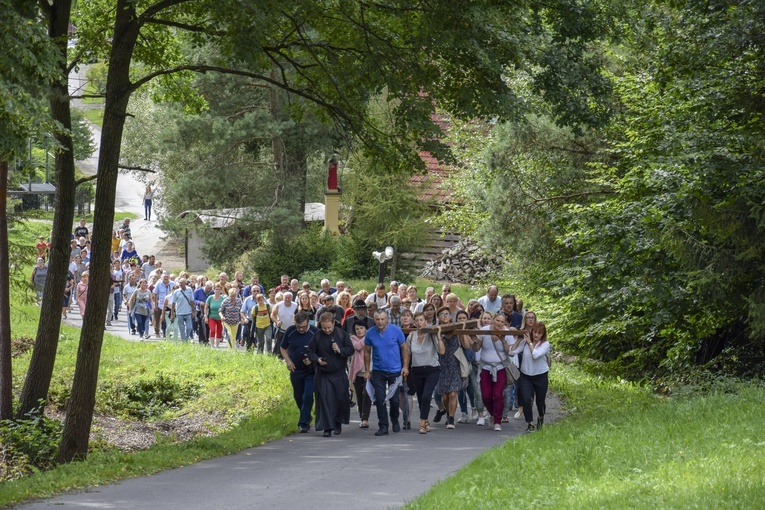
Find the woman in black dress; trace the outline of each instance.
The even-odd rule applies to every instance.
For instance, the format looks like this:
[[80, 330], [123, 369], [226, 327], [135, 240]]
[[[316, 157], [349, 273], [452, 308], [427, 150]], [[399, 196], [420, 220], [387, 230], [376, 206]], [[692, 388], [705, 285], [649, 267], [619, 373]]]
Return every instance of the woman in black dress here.
[[[442, 396], [442, 401], [446, 410], [447, 418], [446, 429], [455, 429], [454, 418], [457, 407], [457, 395], [463, 385], [463, 381], [460, 371], [460, 363], [455, 354], [460, 347], [471, 348], [469, 337], [465, 336], [459, 336], [446, 333], [441, 336], [447, 352], [438, 356], [441, 368], [438, 385], [438, 389]], [[439, 325], [452, 323], [452, 315], [448, 307], [443, 306], [438, 311], [437, 317]]]

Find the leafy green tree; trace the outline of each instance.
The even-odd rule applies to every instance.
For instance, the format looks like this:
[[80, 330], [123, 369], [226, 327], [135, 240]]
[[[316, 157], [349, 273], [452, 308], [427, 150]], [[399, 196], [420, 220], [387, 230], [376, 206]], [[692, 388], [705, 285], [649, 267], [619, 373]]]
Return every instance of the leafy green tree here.
[[[762, 176], [763, 104], [759, 94], [765, 79], [761, 25], [765, 8], [758, 4], [734, 1], [715, 3], [688, 1], [676, 5], [652, 4], [636, 9], [621, 40], [608, 46], [609, 66], [613, 89], [614, 117], [596, 129], [566, 130], [544, 119], [553, 119], [544, 100], [536, 99], [541, 116], [492, 128], [489, 148], [465, 152], [480, 155], [461, 177], [462, 197], [475, 196], [471, 204], [486, 221], [466, 225], [509, 254], [508, 271], [515, 276], [517, 286], [545, 307], [555, 330], [566, 332], [555, 340], [569, 351], [602, 360], [622, 373], [639, 378], [700, 364], [735, 366], [735, 370], [756, 372], [763, 363], [762, 207], [764, 190]], [[461, 208], [451, 218], [460, 218]]]
[[0, 152], [0, 420], [12, 419], [12, 388], [10, 298], [8, 225], [7, 202], [9, 159], [18, 154], [28, 139], [40, 134], [51, 127], [44, 107], [45, 82], [53, 78], [56, 65], [56, 55], [41, 25], [36, 22], [34, 6], [28, 2], [0, 0], [0, 46], [5, 50], [0, 58]]
[[[60, 297], [65, 285], [69, 261], [70, 247], [69, 243], [74, 214], [75, 180], [74, 150], [72, 134], [72, 120], [67, 79], [71, 65], [66, 61], [71, 5], [70, 0], [39, 3], [48, 37], [44, 44], [54, 46], [56, 63], [48, 79], [35, 82], [34, 86], [48, 85], [50, 118], [55, 126], [54, 134], [57, 145], [55, 162], [56, 200], [57, 208], [54, 217], [48, 271], [41, 307], [41, 318], [29, 367], [19, 401], [17, 416], [23, 418], [34, 411], [41, 412], [39, 403], [46, 400], [55, 361], [61, 318], [61, 304]], [[31, 3], [26, 3], [27, 10], [32, 8]], [[32, 13], [33, 18], [37, 19], [37, 13]]]
[[[417, 147], [443, 153], [437, 126], [430, 119], [436, 102], [457, 115], [511, 117], [519, 113], [520, 99], [505, 79], [508, 68], [526, 68], [534, 82], [550, 96], [563, 123], [601, 121], [599, 95], [607, 84], [601, 77], [597, 55], [593, 59], [588, 44], [605, 25], [597, 4], [590, 8], [572, 0], [527, 5], [485, 0], [476, 2], [368, 4], [360, 1], [320, 2], [297, 0], [256, 2], [193, 0], [129, 0], [77, 2], [79, 39], [77, 55], [89, 51], [109, 59], [96, 195], [90, 299], [81, 336], [70, 405], [62, 437], [60, 458], [65, 461], [86, 453], [94, 403], [109, 277], [109, 246], [124, 124], [131, 94], [154, 79], [183, 79], [191, 72], [232, 74], [254, 79], [304, 98], [324, 121], [332, 119], [342, 131], [353, 132], [363, 140], [365, 150], [391, 170], [421, 166]], [[394, 94], [395, 137], [380, 134], [366, 119], [366, 98], [386, 87]], [[71, 4], [66, 0], [39, 4], [55, 29], [49, 32], [65, 45], [61, 19], [68, 24]], [[179, 50], [181, 39], [198, 45], [214, 42], [220, 50], [221, 58], [205, 61]], [[51, 104], [52, 116], [67, 129], [71, 124], [67, 100]], [[56, 276], [48, 281], [59, 283], [65, 272], [64, 264], [55, 263]], [[54, 235], [54, 251], [62, 250], [62, 234]], [[64, 215], [57, 215], [54, 225], [64, 233]], [[69, 185], [68, 176], [58, 176], [59, 186]], [[568, 73], [555, 72], [564, 63]], [[553, 58], [563, 52], [565, 60]], [[46, 349], [56, 344], [48, 339]]]

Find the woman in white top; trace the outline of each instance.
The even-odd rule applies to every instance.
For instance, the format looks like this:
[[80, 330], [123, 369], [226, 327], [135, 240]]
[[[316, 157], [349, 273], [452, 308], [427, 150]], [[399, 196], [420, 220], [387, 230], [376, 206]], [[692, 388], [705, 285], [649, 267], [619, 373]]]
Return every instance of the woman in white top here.
[[143, 198], [144, 207], [145, 213], [145, 220], [150, 222], [151, 218], [151, 213], [153, 197], [153, 191], [150, 185], [147, 185], [145, 191]]
[[[409, 392], [417, 395], [420, 413], [420, 421], [419, 434], [426, 434], [431, 430], [428, 421], [431, 405], [431, 397], [438, 382], [441, 368], [439, 360], [439, 354], [443, 355], [446, 349], [443, 340], [439, 335], [427, 334], [414, 331], [409, 334], [407, 343], [411, 356], [411, 369], [409, 375]], [[418, 312], [414, 318], [416, 328], [422, 328], [428, 325], [423, 314]]]
[[[484, 407], [491, 415], [494, 421], [494, 431], [501, 431], [502, 412], [504, 404], [503, 393], [506, 386], [507, 380], [503, 362], [508, 356], [509, 346], [505, 335], [479, 335], [480, 342], [472, 344], [472, 349], [476, 351], [481, 350], [481, 361], [480, 386]], [[507, 330], [506, 319], [503, 314], [497, 314], [492, 319], [491, 325], [482, 327], [483, 330]]]
[[523, 354], [520, 369], [520, 377], [518, 384], [521, 389], [521, 395], [525, 419], [528, 425], [526, 431], [530, 432], [534, 430], [532, 400], [535, 395], [538, 414], [537, 429], [543, 426], [546, 407], [545, 400], [548, 387], [548, 380], [549, 366], [546, 358], [550, 348], [544, 323], [538, 321], [531, 330], [531, 334], [525, 336], [517, 341], [511, 350], [509, 354]]
[[[520, 386], [517, 382], [514, 386], [515, 390], [515, 403], [518, 409], [514, 416], [515, 419], [520, 419], [524, 414], [523, 400], [521, 393]], [[537, 322], [536, 312], [529, 311], [525, 313], [522, 323], [522, 329], [527, 330], [531, 330]], [[512, 407], [512, 395], [508, 396], [506, 391], [505, 400], [505, 409], [503, 412], [503, 418], [508, 415]], [[519, 361], [522, 359], [522, 355], [518, 356]], [[519, 303], [517, 299], [515, 303]]]

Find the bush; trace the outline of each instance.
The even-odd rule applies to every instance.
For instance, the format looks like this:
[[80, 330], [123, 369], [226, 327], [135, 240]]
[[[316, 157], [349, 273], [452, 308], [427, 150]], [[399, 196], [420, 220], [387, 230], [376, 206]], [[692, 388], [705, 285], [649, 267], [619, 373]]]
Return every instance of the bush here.
[[0, 421], [0, 481], [12, 480], [37, 471], [49, 469], [56, 464], [56, 457], [59, 447], [62, 425], [60, 421], [41, 415], [30, 414], [26, 420], [6, 420]]
[[125, 384], [118, 381], [105, 384], [100, 391], [104, 405], [113, 414], [145, 420], [161, 416], [167, 411], [180, 408], [183, 403], [196, 397], [199, 391], [199, 385], [186, 382], [182, 383], [160, 373], [153, 378]]
[[299, 275], [309, 271], [330, 268], [336, 255], [338, 242], [329, 232], [323, 232], [321, 226], [317, 225], [308, 226], [301, 234], [284, 238], [277, 233], [273, 233], [266, 244], [255, 250], [252, 259], [252, 267], [259, 276], [262, 283], [266, 286], [274, 285], [279, 279], [282, 274]]

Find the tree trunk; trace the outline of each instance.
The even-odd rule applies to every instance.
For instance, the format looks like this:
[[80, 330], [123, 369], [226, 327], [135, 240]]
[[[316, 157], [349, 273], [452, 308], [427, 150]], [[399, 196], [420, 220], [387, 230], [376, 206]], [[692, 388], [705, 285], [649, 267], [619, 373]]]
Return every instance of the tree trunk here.
[[[70, 102], [67, 83], [64, 79], [51, 83], [49, 99], [52, 119], [60, 124], [61, 128], [56, 131], [55, 136], [60, 145], [55, 162], [56, 182], [56, 212], [54, 216], [48, 270], [41, 308], [39, 324], [33, 352], [20, 399], [17, 416], [21, 418], [34, 411], [43, 412], [39, 402], [46, 402], [55, 361], [61, 321], [61, 307], [70, 258], [70, 240], [74, 216], [75, 170], [72, 139], [69, 133], [71, 126]], [[55, 0], [51, 6], [48, 27], [49, 36], [57, 42], [63, 57], [61, 72], [64, 78], [66, 73], [66, 36], [69, 28], [71, 0]]]
[[128, 103], [132, 90], [129, 74], [131, 59], [140, 27], [137, 21], [133, 2], [126, 0], [117, 0], [115, 28], [110, 56], [110, 63], [107, 78], [105, 107], [98, 167], [98, 185], [96, 189], [94, 223], [92, 238], [92, 256], [90, 264], [90, 280], [86, 310], [81, 333], [69, 407], [65, 421], [59, 453], [59, 460], [65, 463], [87, 454], [89, 437], [95, 404], [99, 364], [106, 317], [108, 294], [111, 280], [110, 269], [110, 249], [121, 142]]
[[7, 209], [8, 163], [5, 157], [0, 157], [0, 420], [12, 419], [12, 373], [11, 344], [10, 305], [9, 282], [9, 255]]

